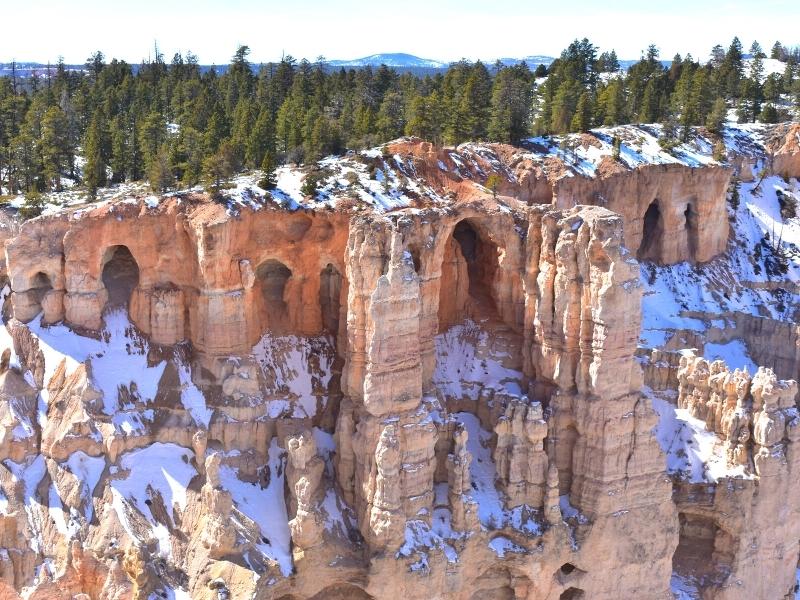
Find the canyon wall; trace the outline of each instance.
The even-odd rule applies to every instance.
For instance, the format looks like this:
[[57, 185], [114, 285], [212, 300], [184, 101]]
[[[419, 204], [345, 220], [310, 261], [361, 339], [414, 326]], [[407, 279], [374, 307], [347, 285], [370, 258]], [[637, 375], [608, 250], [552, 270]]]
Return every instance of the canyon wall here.
[[[549, 204], [562, 209], [589, 204], [607, 208], [623, 217], [625, 246], [641, 259], [666, 264], [674, 264], [681, 261], [706, 262], [724, 251], [728, 240], [727, 192], [732, 172], [731, 167], [713, 164], [698, 168], [677, 162], [662, 164], [642, 164], [632, 169], [606, 155], [591, 173], [573, 170], [558, 157], [541, 158], [515, 147], [496, 144], [481, 146], [466, 144], [454, 150], [437, 149], [426, 143], [397, 143], [391, 149], [413, 163], [416, 173], [442, 192], [466, 199], [474, 197], [480, 193], [472, 183], [476, 180], [485, 180], [488, 173], [500, 174], [497, 192], [531, 205]], [[587, 135], [580, 143], [591, 149], [596, 140]]]
[[[4, 452], [16, 465], [45, 460], [54, 474], [79, 452], [123, 472], [131, 456], [167, 448], [187, 458], [192, 482], [180, 511], [155, 495], [153, 505], [115, 509], [115, 477], [102, 474], [92, 497], [75, 492], [74, 512], [94, 504], [94, 517], [76, 519], [76, 530], [41, 532], [40, 555], [26, 550], [25, 537], [8, 540], [10, 565], [2, 577], [16, 589], [36, 583], [38, 593], [93, 576], [95, 589], [127, 598], [159, 589], [158, 576], [147, 563], [159, 553], [131, 522], [166, 524], [172, 550], [159, 568], [168, 582], [180, 576], [193, 598], [209, 597], [217, 591], [261, 597], [386, 597], [390, 588], [418, 598], [434, 590], [443, 597], [472, 598], [511, 593], [520, 598], [663, 596], [668, 587], [677, 522], [657, 443], [649, 434], [656, 417], [640, 394], [641, 375], [633, 357], [638, 329], [638, 265], [623, 246], [622, 218], [602, 208], [505, 207], [485, 198], [453, 206], [394, 215], [262, 211], [235, 217], [203, 199], [170, 200], [155, 208], [129, 202], [30, 222], [7, 244], [14, 356], [47, 396], [46, 420], [36, 425], [34, 394], [14, 366], [5, 369], [4, 380], [25, 390], [5, 429], [7, 439], [23, 413], [31, 427], [30, 443]], [[109, 413], [102, 369], [111, 347], [70, 368], [70, 350], [56, 367], [46, 324], [51, 323], [77, 345], [112, 341], [124, 332], [109, 329], [119, 310], [127, 310], [136, 331], [125, 330], [127, 352], [147, 357], [146, 369], [160, 368], [154, 401], [148, 400], [145, 380], [133, 380]], [[333, 375], [311, 380], [318, 409], [307, 409], [304, 396], [291, 396], [289, 412], [273, 412], [287, 390], [275, 381], [287, 368], [276, 355], [260, 359], [263, 336], [271, 349], [327, 336], [335, 346], [326, 368]], [[290, 554], [270, 558], [228, 473], [238, 472], [236, 482], [256, 481], [264, 466], [285, 485], [277, 498], [285, 508]], [[2, 517], [7, 527], [26, 532], [25, 491], [15, 487], [12, 468], [2, 492], [16, 510]], [[185, 399], [191, 389], [204, 397], [205, 419]], [[52, 575], [33, 575], [42, 555], [56, 565]], [[135, 434], [117, 424], [122, 416], [144, 423]], [[112, 535], [121, 550], [111, 554], [100, 549]], [[341, 511], [341, 526], [331, 526], [332, 506]], [[477, 352], [471, 364], [458, 354], [464, 350]], [[68, 544], [82, 539], [81, 556]]]
[[[728, 233], [726, 193], [731, 170], [717, 165], [645, 164], [630, 169], [606, 156], [595, 167], [505, 146], [468, 144], [449, 151], [406, 139], [386, 151], [405, 174], [447, 200], [382, 211], [359, 206], [286, 209], [271, 201], [250, 209], [192, 192], [151, 201], [131, 199], [64, 211], [28, 221], [6, 241], [7, 320], [0, 337], [0, 598], [149, 598], [154, 597], [314, 599], [409, 598], [565, 600], [669, 597], [675, 577], [697, 581], [703, 598], [783, 598], [792, 593], [799, 550], [794, 480], [797, 431], [796, 385], [763, 368], [753, 376], [671, 350], [691, 346], [689, 338], [655, 351], [643, 374], [637, 349], [642, 327], [640, 262], [706, 261], [726, 248]], [[771, 348], [764, 335], [795, 335], [794, 329], [749, 318], [735, 326], [752, 333], [756, 357], [789, 378], [797, 364], [796, 347]], [[673, 441], [691, 424], [705, 454], [692, 472], [672, 468], [689, 460], [695, 438], [676, 450], [661, 443], [665, 426], [678, 424]], [[502, 174], [496, 190], [485, 189], [489, 173]]]

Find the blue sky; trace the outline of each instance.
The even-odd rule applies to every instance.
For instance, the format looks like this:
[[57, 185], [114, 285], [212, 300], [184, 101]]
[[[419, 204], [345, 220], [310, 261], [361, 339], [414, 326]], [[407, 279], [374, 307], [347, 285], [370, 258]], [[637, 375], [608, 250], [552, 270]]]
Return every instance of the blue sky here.
[[353, 0], [330, 1], [212, 0], [128, 0], [0, 0], [0, 14], [4, 23], [0, 44], [0, 61], [16, 60], [53, 61], [62, 54], [67, 62], [81, 62], [96, 48], [108, 55], [136, 62], [149, 56], [156, 40], [168, 60], [175, 51], [193, 51], [203, 63], [225, 63], [239, 44], [251, 46], [253, 62], [277, 59], [284, 52], [299, 57], [353, 58], [380, 52], [406, 52], [427, 58], [447, 60], [547, 54], [555, 55], [574, 38], [586, 36], [603, 49], [615, 48], [621, 58], [636, 58], [650, 42], [658, 44], [664, 58], [687, 52], [704, 59], [715, 42], [725, 45], [737, 34], [748, 48], [754, 38], [768, 49], [777, 38], [791, 45], [800, 45], [800, 2], [793, 0], [727, 1], [673, 0], [654, 3], [643, 0], [602, 1], [578, 0], [544, 2], [519, 0], [407, 0], [392, 2]]

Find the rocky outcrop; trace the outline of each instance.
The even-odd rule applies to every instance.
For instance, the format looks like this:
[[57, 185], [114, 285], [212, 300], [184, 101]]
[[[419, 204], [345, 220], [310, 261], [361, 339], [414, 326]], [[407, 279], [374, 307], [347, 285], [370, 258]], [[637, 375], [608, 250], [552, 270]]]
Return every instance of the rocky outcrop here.
[[642, 260], [650, 260], [663, 264], [672, 264], [685, 260], [706, 262], [724, 251], [728, 240], [727, 193], [731, 173], [727, 168], [710, 166], [702, 169], [693, 169], [680, 165], [652, 165], [591, 179], [574, 177], [559, 179], [554, 188], [554, 205], [567, 207], [579, 204], [597, 204], [622, 215], [625, 225], [625, 246], [633, 251]]
[[504, 414], [498, 421], [494, 428], [497, 438], [494, 457], [499, 479], [505, 489], [508, 504], [511, 508], [524, 504], [532, 506], [543, 506], [545, 498], [548, 467], [548, 458], [544, 450], [543, 441], [547, 433], [547, 425], [543, 417], [542, 405], [538, 402], [526, 403], [516, 400], [509, 403]]
[[[624, 245], [640, 258], [664, 264], [673, 264], [683, 261], [706, 262], [724, 251], [728, 240], [727, 191], [731, 175], [731, 168], [714, 164], [696, 169], [668, 156], [672, 163], [662, 164], [663, 156], [654, 164], [643, 163], [632, 168], [607, 156], [597, 169], [589, 173], [573, 168], [563, 155], [541, 158], [535, 155], [540, 149], [534, 145], [534, 154], [512, 147], [493, 144], [486, 147], [466, 144], [453, 151], [435, 151], [430, 145], [402, 143], [394, 145], [391, 150], [413, 158], [415, 167], [436, 188], [466, 199], [474, 198], [478, 193], [469, 183], [484, 180], [489, 172], [499, 175], [499, 192], [529, 204], [547, 204], [564, 209], [579, 205], [597, 205], [616, 212], [624, 219]], [[578, 143], [589, 149], [599, 143], [587, 133]]]
[[[710, 483], [675, 482], [675, 495], [680, 516], [680, 542], [674, 559], [677, 574], [699, 581], [704, 598], [780, 597], [794, 588], [795, 578], [791, 571], [796, 565], [798, 529], [796, 504], [784, 499], [796, 496], [798, 462], [797, 443], [800, 438], [800, 420], [796, 409], [797, 382], [778, 379], [770, 369], [761, 368], [752, 377], [745, 371], [732, 371], [721, 361], [710, 362], [689, 354], [681, 360], [678, 405], [706, 423], [707, 429], [719, 436], [719, 448], [714, 450], [729, 470]], [[766, 565], [774, 575], [768, 582], [758, 576], [756, 564]]]
[[800, 124], [796, 123], [778, 124], [769, 137], [767, 144], [769, 163], [772, 172], [788, 179], [800, 177]]
[[[156, 343], [170, 345], [182, 340], [191, 341], [200, 352], [217, 355], [248, 353], [266, 328], [309, 335], [323, 331], [320, 303], [320, 273], [329, 265], [339, 273], [344, 271], [342, 258], [347, 235], [346, 219], [340, 213], [284, 213], [281, 218], [272, 218], [273, 211], [256, 212], [246, 219], [227, 219], [222, 206], [202, 201], [198, 207], [174, 198], [155, 209], [142, 204], [119, 203], [89, 210], [78, 218], [63, 217], [31, 222], [5, 248], [11, 267], [9, 274], [16, 319], [26, 323], [46, 307], [46, 321], [64, 320], [75, 328], [101, 330], [103, 312], [109, 301], [109, 285], [123, 294], [123, 302], [130, 307], [131, 320]], [[309, 260], [295, 250], [299, 244], [313, 244], [320, 250]], [[283, 314], [269, 314], [268, 307], [272, 299], [285, 304]]]
[[316, 444], [310, 431], [305, 431], [300, 434], [287, 438], [288, 458], [286, 476], [290, 502], [288, 515], [292, 516], [289, 525], [293, 544], [302, 550], [312, 547], [322, 541], [323, 522], [321, 522], [319, 506], [322, 490], [320, 485], [325, 465], [323, 461], [317, 454]]

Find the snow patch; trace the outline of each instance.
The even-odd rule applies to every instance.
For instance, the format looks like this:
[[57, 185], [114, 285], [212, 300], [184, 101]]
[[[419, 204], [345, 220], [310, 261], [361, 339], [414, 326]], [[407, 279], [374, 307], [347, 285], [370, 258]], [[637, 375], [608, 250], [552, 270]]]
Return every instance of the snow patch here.
[[285, 452], [278, 446], [277, 439], [273, 438], [270, 445], [268, 466], [270, 475], [267, 487], [263, 488], [256, 484], [242, 481], [238, 475], [238, 470], [227, 465], [220, 466], [220, 479], [223, 487], [230, 492], [237, 508], [246, 516], [258, 525], [261, 531], [262, 539], [257, 546], [260, 552], [278, 563], [284, 576], [290, 576], [292, 569], [291, 543], [286, 505], [284, 499], [284, 484]]

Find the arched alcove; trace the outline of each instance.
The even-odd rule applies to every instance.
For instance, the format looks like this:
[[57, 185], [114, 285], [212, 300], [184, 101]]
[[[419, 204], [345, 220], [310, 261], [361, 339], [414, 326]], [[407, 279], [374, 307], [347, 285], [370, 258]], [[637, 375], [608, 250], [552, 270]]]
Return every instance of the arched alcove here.
[[569, 575], [573, 573], [576, 569], [575, 565], [571, 563], [566, 563], [561, 566], [559, 570], [562, 575]]
[[507, 568], [500, 566], [496, 566], [491, 568], [484, 572], [475, 580], [471, 586], [474, 590], [469, 600], [514, 600], [516, 597], [514, 590], [514, 578], [511, 573]]
[[266, 327], [274, 332], [280, 333], [284, 332], [289, 328], [288, 317], [288, 306], [284, 297], [286, 286], [293, 272], [285, 265], [279, 261], [271, 259], [262, 263], [256, 270], [257, 285], [260, 290], [266, 316]]
[[586, 598], [585, 592], [579, 588], [571, 587], [566, 590], [559, 596], [560, 600], [581, 600]]
[[104, 255], [102, 274], [102, 280], [108, 295], [106, 307], [128, 307], [132, 293], [139, 283], [139, 266], [128, 247], [123, 245], [117, 245], [107, 249]]
[[340, 314], [340, 298], [342, 286], [342, 275], [332, 264], [328, 264], [320, 273], [320, 285], [319, 296], [323, 330], [335, 337], [338, 334]]
[[327, 587], [312, 597], [310, 600], [372, 600], [373, 597], [360, 588], [353, 585], [345, 584], [338, 584]]
[[673, 557], [673, 571], [689, 580], [702, 581], [717, 585], [721, 583], [729, 572], [735, 557], [736, 542], [728, 532], [721, 528], [713, 517], [700, 514], [689, 514], [681, 512], [679, 516], [679, 542]]
[[439, 301], [439, 317], [440, 331], [475, 314], [485, 317], [497, 316], [497, 311], [493, 288], [494, 280], [498, 265], [498, 247], [490, 240], [486, 239], [470, 221], [465, 219], [457, 224], [446, 246], [442, 266]]
[[658, 200], [654, 200], [648, 207], [644, 215], [643, 220], [642, 238], [637, 255], [638, 260], [647, 260], [656, 261], [660, 259], [660, 253], [663, 234], [663, 218], [659, 207]]

